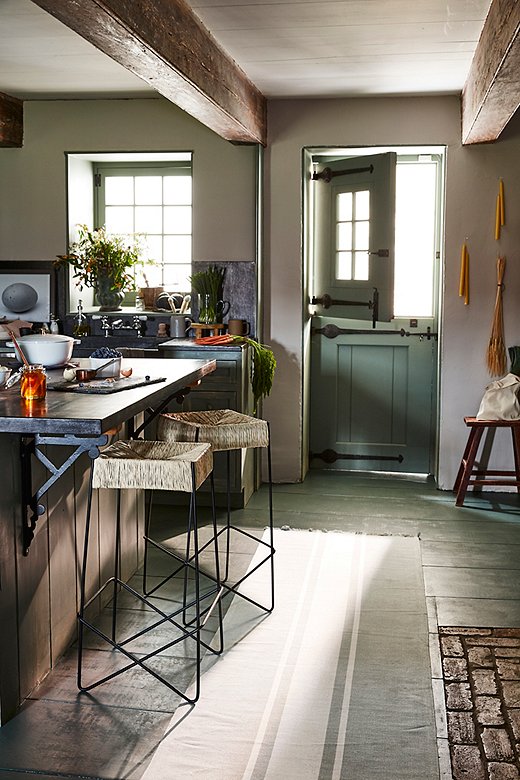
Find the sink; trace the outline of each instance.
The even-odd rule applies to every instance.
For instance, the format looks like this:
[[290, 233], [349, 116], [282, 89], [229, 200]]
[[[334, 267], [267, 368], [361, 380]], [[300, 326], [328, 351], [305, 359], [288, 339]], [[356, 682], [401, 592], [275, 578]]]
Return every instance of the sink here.
[[159, 344], [169, 339], [166, 338], [160, 339], [155, 336], [146, 336], [139, 338], [136, 336], [128, 336], [125, 334], [122, 336], [111, 336], [107, 337], [101, 336], [92, 336], [82, 337], [79, 344], [74, 346], [73, 356], [80, 357], [84, 357], [89, 356], [91, 352], [100, 347], [106, 347], [111, 349], [126, 348], [132, 348], [157, 350]]

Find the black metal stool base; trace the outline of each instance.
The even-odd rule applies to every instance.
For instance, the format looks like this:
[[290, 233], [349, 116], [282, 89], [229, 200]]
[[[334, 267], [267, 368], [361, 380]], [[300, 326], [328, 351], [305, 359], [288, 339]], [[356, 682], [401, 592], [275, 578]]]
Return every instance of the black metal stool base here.
[[[86, 601], [86, 574], [91, 518], [94, 463], [92, 463], [90, 475], [82, 566], [80, 584], [80, 608], [78, 614], [78, 665], [77, 682], [79, 690], [83, 692], [89, 691], [117, 677], [130, 669], [141, 668], [187, 702], [194, 705], [200, 694], [200, 687], [202, 647], [218, 655], [222, 649], [222, 619], [220, 578], [217, 542], [215, 538], [216, 571], [209, 579], [213, 584], [207, 592], [201, 594], [201, 570], [199, 566], [200, 551], [198, 540], [198, 530], [195, 471], [192, 464], [192, 487], [188, 528], [189, 536], [193, 535], [194, 552], [192, 556], [181, 557], [169, 551], [179, 564], [176, 571], [184, 570], [184, 586], [182, 600], [170, 611], [165, 611], [152, 601], [149, 594], [141, 594], [121, 579], [120, 566], [121, 495], [118, 488], [117, 495], [114, 574]], [[148, 665], [148, 661], [185, 640], [195, 642], [195, 673], [194, 694], [190, 696]], [[124, 666], [87, 684], [83, 680], [84, 629], [90, 630], [112, 649], [121, 653], [129, 661]], [[122, 590], [154, 613], [153, 622], [122, 640], [118, 639], [117, 614], [117, 598]], [[108, 588], [112, 589], [111, 617], [112, 621], [111, 636], [86, 618], [86, 610]], [[133, 652], [128, 647], [132, 642], [162, 626], [169, 627], [175, 633], [170, 640], [161, 642], [159, 646], [144, 654]], [[221, 648], [216, 651], [201, 639], [201, 631], [215, 607], [218, 606]], [[194, 595], [188, 596], [188, 571], [194, 572]], [[214, 497], [213, 472], [210, 472], [211, 492]], [[193, 609], [196, 615], [188, 622], [187, 615]], [[215, 511], [213, 517], [216, 528]], [[170, 579], [172, 574], [161, 583]], [[209, 599], [209, 605], [203, 605]]]

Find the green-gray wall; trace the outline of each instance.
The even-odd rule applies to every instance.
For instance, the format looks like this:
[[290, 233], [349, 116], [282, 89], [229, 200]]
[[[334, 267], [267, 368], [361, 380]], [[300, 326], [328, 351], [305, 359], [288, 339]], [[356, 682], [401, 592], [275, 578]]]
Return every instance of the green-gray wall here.
[[[517, 173], [520, 156], [520, 117], [515, 117], [496, 144], [462, 148], [460, 137], [460, 102], [457, 97], [336, 99], [332, 100], [270, 100], [268, 116], [269, 142], [266, 157], [266, 258], [264, 339], [275, 346], [278, 362], [276, 381], [271, 398], [263, 405], [274, 435], [274, 469], [278, 480], [296, 479], [302, 458], [304, 395], [302, 333], [308, 307], [303, 302], [302, 263], [302, 196], [301, 173], [302, 148], [309, 146], [350, 146], [447, 145], [447, 159], [445, 234], [441, 359], [439, 486], [451, 489], [467, 435], [462, 417], [476, 413], [485, 386], [489, 381], [485, 360], [495, 301], [497, 252], [508, 258], [504, 304], [506, 344], [520, 344], [520, 208], [520, 178]], [[466, 307], [458, 295], [460, 247], [466, 237], [471, 259], [471, 302]], [[500, 243], [494, 240], [495, 199], [500, 176], [505, 181], [507, 221]], [[502, 438], [495, 450], [498, 464], [511, 468], [511, 442]]]
[[[430, 144], [447, 145], [446, 216], [442, 322], [439, 479], [441, 488], [451, 487], [466, 437], [463, 415], [475, 413], [488, 377], [485, 360], [495, 300], [497, 252], [508, 258], [504, 304], [506, 344], [520, 344], [519, 288], [520, 184], [517, 161], [520, 157], [520, 118], [514, 118], [496, 144], [462, 148], [460, 140], [460, 109], [457, 97], [269, 101], [269, 143], [265, 158], [265, 190], [264, 341], [273, 345], [279, 363], [272, 395], [264, 404], [264, 415], [270, 420], [274, 446], [274, 471], [277, 481], [300, 480], [304, 435], [303, 326], [307, 311], [303, 301], [301, 220], [302, 206], [301, 156], [303, 146], [368, 146]], [[163, 99], [103, 101], [34, 101], [25, 103], [25, 137], [23, 149], [0, 149], [0, 260], [50, 258], [65, 250], [67, 228], [64, 152], [193, 150], [194, 154], [194, 258], [201, 260], [253, 260], [255, 256], [255, 212], [256, 148], [229, 144]], [[460, 243], [467, 237], [471, 260], [471, 303], [466, 308], [458, 295]], [[494, 201], [500, 176], [505, 181], [507, 221], [500, 243], [493, 239]], [[510, 443], [505, 441], [497, 450], [497, 463], [510, 466]]]

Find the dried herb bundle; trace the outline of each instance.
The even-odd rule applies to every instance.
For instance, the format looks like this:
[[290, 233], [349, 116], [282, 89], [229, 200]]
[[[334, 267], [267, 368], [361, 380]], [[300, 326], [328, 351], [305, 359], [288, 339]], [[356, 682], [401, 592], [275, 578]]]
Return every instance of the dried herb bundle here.
[[507, 361], [504, 339], [503, 314], [503, 281], [505, 273], [506, 260], [504, 256], [497, 258], [497, 287], [493, 320], [491, 333], [487, 351], [487, 365], [490, 376], [501, 376], [505, 374]]

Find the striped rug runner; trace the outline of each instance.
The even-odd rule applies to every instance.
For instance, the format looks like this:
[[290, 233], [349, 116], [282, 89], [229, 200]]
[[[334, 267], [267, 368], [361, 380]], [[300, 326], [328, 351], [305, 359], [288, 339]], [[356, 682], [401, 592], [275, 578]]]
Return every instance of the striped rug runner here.
[[[417, 538], [370, 536], [316, 531], [276, 530], [276, 608], [267, 618], [242, 599], [234, 598], [225, 619], [226, 652], [218, 660], [210, 659], [202, 679], [201, 698], [194, 707], [180, 705], [144, 776], [145, 780], [293, 780], [435, 780], [439, 777], [429, 655], [425, 597]], [[260, 600], [268, 598], [268, 566], [264, 566], [248, 582], [248, 594]]]

